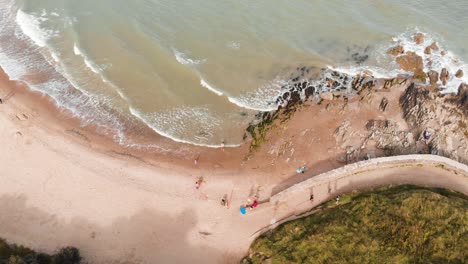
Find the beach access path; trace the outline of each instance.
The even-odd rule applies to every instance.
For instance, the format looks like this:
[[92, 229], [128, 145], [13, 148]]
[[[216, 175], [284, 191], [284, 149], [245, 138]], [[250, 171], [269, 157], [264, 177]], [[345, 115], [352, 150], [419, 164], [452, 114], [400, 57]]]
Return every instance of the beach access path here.
[[[346, 192], [391, 184], [412, 184], [446, 188], [468, 194], [468, 166], [443, 157], [428, 155], [412, 155], [373, 159], [350, 165], [304, 179], [304, 175], [295, 175], [293, 171], [289, 180], [264, 186], [264, 190], [272, 190], [271, 195], [261, 195], [259, 206], [243, 215], [239, 214], [239, 208], [254, 191], [256, 180], [254, 176], [239, 175], [234, 172], [230, 175], [212, 176], [197, 191], [194, 187], [195, 175], [187, 177], [187, 171], [151, 166], [133, 158], [111, 156], [69, 139], [40, 118], [40, 113], [13, 98], [0, 107], [0, 236], [11, 242], [21, 244], [41, 251], [50, 252], [67, 245], [77, 246], [89, 263], [107, 263], [115, 261], [121, 263], [235, 263], [246, 253], [251, 242], [262, 232], [288, 219], [292, 219], [325, 201]], [[231, 201], [229, 210], [219, 204], [223, 194], [228, 194]], [[315, 196], [310, 202], [310, 194]]]

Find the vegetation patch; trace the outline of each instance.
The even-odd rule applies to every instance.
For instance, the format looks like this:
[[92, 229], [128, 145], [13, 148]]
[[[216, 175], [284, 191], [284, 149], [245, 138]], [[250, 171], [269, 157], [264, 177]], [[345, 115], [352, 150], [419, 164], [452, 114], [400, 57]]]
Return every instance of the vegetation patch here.
[[245, 132], [243, 139], [246, 140], [250, 135], [251, 141], [249, 151], [249, 155], [256, 151], [266, 140], [267, 132], [275, 128], [277, 124], [285, 124], [291, 117], [293, 113], [297, 111], [303, 102], [301, 101], [297, 101], [293, 102], [289, 102], [287, 107], [279, 107], [279, 109], [275, 111], [269, 112], [260, 112], [256, 115], [257, 121], [250, 123]]
[[30, 249], [25, 247], [7, 243], [4, 239], [0, 239], [0, 264], [77, 264], [81, 263], [81, 257], [78, 249], [71, 247], [66, 247], [59, 250], [56, 254], [52, 255], [41, 253], [36, 252]]
[[351, 194], [341, 198], [338, 204], [335, 200], [323, 204], [319, 212], [284, 224], [277, 228], [262, 235], [252, 244], [248, 256], [243, 259], [241, 263], [464, 263], [468, 262], [468, 197], [462, 194], [440, 189], [404, 185], [404, 186], [383, 188], [372, 192]]

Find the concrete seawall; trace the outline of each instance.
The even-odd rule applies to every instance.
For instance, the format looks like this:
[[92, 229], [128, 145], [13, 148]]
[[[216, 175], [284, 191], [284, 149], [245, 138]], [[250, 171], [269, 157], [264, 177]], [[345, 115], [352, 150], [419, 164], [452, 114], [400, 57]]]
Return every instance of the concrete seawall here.
[[[267, 230], [275, 227], [284, 222], [297, 218], [322, 203], [340, 195], [354, 191], [361, 191], [383, 186], [393, 185], [410, 184], [427, 187], [439, 187], [459, 192], [468, 195], [468, 166], [444, 157], [432, 155], [406, 155], [390, 157], [378, 158], [347, 165], [337, 169], [311, 177], [277, 193], [271, 197], [269, 203], [263, 204], [262, 209], [271, 209], [275, 211], [274, 218], [269, 220], [270, 224], [259, 230], [254, 235], [255, 237]], [[313, 194], [313, 200], [310, 199]]]

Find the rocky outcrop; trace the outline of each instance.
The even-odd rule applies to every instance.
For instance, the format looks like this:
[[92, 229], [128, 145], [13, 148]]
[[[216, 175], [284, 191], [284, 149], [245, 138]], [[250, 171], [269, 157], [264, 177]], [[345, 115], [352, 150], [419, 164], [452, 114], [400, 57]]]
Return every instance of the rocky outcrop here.
[[334, 96], [333, 93], [329, 92], [324, 93], [320, 94], [320, 98], [323, 100], [329, 101], [333, 100]]
[[465, 117], [468, 116], [468, 85], [464, 83], [463, 83], [459, 85], [458, 92], [456, 96], [452, 96], [448, 95], [452, 98], [451, 99], [447, 99], [449, 100], [458, 107], [458, 109], [462, 111], [464, 113]]
[[380, 111], [385, 112], [387, 111], [387, 109], [389, 102], [387, 98], [385, 97], [383, 97], [379, 106]]
[[427, 146], [429, 153], [445, 156], [466, 163], [468, 160], [468, 104], [467, 100], [468, 94], [467, 88], [461, 87], [457, 96], [449, 95], [443, 95], [438, 92], [420, 85], [412, 84], [404, 93], [400, 99], [400, 104], [405, 120], [411, 128], [411, 132], [416, 135], [421, 139], [425, 131], [432, 130], [430, 139], [423, 139]]
[[404, 50], [403, 46], [399, 45], [394, 47], [389, 50], [388, 51], [387, 53], [391, 55], [396, 56], [403, 54], [404, 54], [405, 51]]
[[423, 62], [422, 58], [415, 53], [413, 52], [408, 52], [404, 55], [400, 56], [396, 58], [396, 61], [401, 68], [402, 69], [406, 71], [411, 72], [414, 74], [414, 78], [421, 81], [421, 82], [425, 82], [426, 80], [426, 75], [423, 70]]
[[444, 67], [441, 71], [440, 76], [440, 80], [444, 86], [445, 84], [446, 86], [447, 81], [449, 78], [449, 73], [447, 69], [445, 68]]
[[455, 74], [455, 77], [460, 78], [461, 78], [465, 75], [464, 74], [463, 70], [459, 69]]
[[427, 75], [428, 75], [429, 81], [431, 85], [435, 85], [438, 82], [439, 78], [439, 73], [436, 71], [432, 70], [430, 71], [429, 71]]
[[376, 142], [376, 147], [384, 151], [387, 156], [405, 154], [416, 153], [417, 145], [416, 147], [416, 142], [412, 133], [407, 131], [401, 130], [396, 122], [385, 120], [371, 120], [367, 123], [366, 128], [369, 132], [369, 135], [366, 140], [367, 141], [373, 140], [372, 141]]
[[439, 48], [436, 42], [433, 42], [433, 43], [425, 48], [424, 53], [428, 55], [432, 54], [432, 51], [436, 51], [440, 49]]
[[424, 34], [422, 33], [416, 33], [413, 37], [414, 42], [419, 45], [420, 44], [422, 44], [424, 42], [425, 38]]

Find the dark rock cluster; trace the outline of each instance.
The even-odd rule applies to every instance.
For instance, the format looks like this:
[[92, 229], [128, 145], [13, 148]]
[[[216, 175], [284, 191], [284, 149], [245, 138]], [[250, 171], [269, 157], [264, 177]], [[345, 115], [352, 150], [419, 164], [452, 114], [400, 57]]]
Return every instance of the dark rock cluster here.
[[468, 114], [468, 87], [462, 84], [457, 95], [445, 94], [441, 94], [439, 91], [423, 85], [413, 83], [405, 91], [400, 99], [400, 104], [404, 119], [410, 126], [415, 135], [422, 135], [425, 131], [432, 130], [432, 135], [430, 141], [427, 141], [428, 153], [449, 157], [463, 162], [467, 162], [468, 148], [468, 119], [466, 118]]

